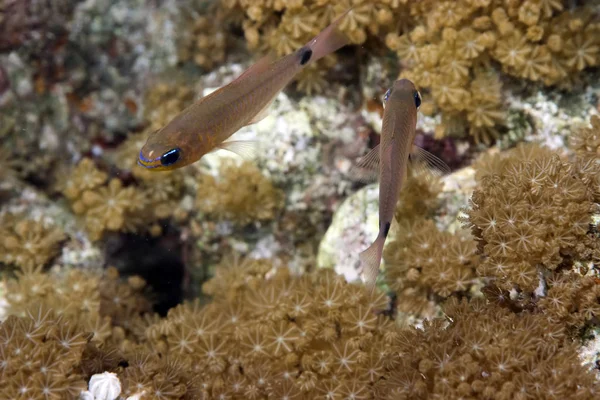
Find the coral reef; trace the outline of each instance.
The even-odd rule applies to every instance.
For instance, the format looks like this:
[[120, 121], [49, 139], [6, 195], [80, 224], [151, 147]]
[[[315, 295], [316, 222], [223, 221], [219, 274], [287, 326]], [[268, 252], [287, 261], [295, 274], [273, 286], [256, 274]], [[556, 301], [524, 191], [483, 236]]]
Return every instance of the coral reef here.
[[452, 295], [468, 294], [476, 281], [475, 269], [478, 263], [476, 255], [476, 245], [469, 236], [463, 232], [452, 234], [448, 232], [439, 232], [432, 220], [416, 219], [399, 224], [393, 239], [386, 247], [384, 254], [386, 283], [398, 296], [398, 307], [399, 311], [425, 316], [435, 316], [435, 305]]
[[594, 159], [577, 159], [571, 162], [562, 160], [555, 154], [551, 155], [533, 145], [524, 145], [509, 153], [495, 157], [487, 162], [488, 173], [480, 172], [480, 184], [473, 194], [471, 206], [467, 212], [468, 222], [477, 241], [479, 252], [486, 257], [477, 270], [480, 275], [494, 278], [494, 284], [505, 290], [517, 289], [524, 294], [532, 294], [540, 284], [540, 279], [556, 271], [570, 267], [574, 261], [596, 260], [599, 255], [595, 228], [590, 225], [600, 199], [597, 189], [599, 166]]
[[377, 387], [378, 398], [411, 399], [446, 398], [508, 399], [551, 398], [593, 399], [599, 395], [600, 385], [587, 366], [582, 366], [578, 358], [575, 345], [567, 340], [567, 333], [564, 327], [547, 319], [541, 314], [515, 313], [494, 305], [486, 305], [483, 300], [462, 301], [452, 298], [444, 305], [445, 321], [440, 319], [425, 323], [422, 330], [414, 329], [402, 331], [392, 345], [399, 356], [387, 379], [379, 381]]
[[427, 91], [431, 96], [425, 96], [425, 101], [431, 101], [442, 113], [442, 124], [437, 127], [437, 135], [459, 133], [468, 124], [469, 133], [478, 140], [487, 142], [497, 136], [497, 127], [505, 122], [501, 85], [497, 72], [490, 68], [491, 60], [499, 64], [502, 71], [516, 77], [551, 85], [571, 86], [581, 70], [598, 64], [600, 53], [597, 22], [593, 18], [593, 5], [586, 5], [567, 11], [563, 2], [521, 1], [506, 2], [500, 1], [473, 2], [466, 1], [423, 1], [410, 4], [412, 28], [387, 35], [385, 44], [397, 53], [401, 63], [409, 68], [400, 75], [413, 80], [417, 86]]
[[600, 117], [596, 115], [591, 117], [591, 127], [580, 127], [575, 134], [571, 136], [569, 146], [580, 158], [593, 160], [600, 157]]
[[39, 271], [17, 271], [15, 278], [7, 279], [5, 294], [7, 303], [6, 312], [11, 315], [25, 316], [41, 307], [52, 311], [66, 322], [79, 326], [83, 331], [91, 333], [94, 340], [101, 343], [113, 335], [113, 327], [119, 327], [128, 332], [132, 329], [131, 324], [135, 322], [135, 317], [151, 311], [151, 303], [148, 299], [144, 280], [136, 276], [130, 277], [127, 282], [121, 282], [118, 272], [113, 268], [109, 268], [103, 275], [72, 269], [68, 270], [59, 268], [47, 273]]
[[197, 209], [201, 212], [218, 217], [216, 218], [232, 220], [244, 224], [254, 221], [263, 221], [273, 219], [280, 210], [283, 204], [283, 192], [272, 185], [271, 181], [261, 174], [260, 170], [251, 162], [246, 162], [240, 165], [231, 160], [224, 160], [217, 176], [206, 174], [200, 175], [196, 200]]
[[[353, 5], [354, 9], [346, 16], [340, 27], [353, 44], [363, 44], [368, 38], [387, 31], [393, 24], [393, 13], [398, 7], [398, 3], [382, 0], [363, 2], [344, 1], [339, 3], [316, 0], [284, 2], [256, 2], [223, 0], [222, 7], [230, 13], [228, 18], [234, 21], [242, 19], [241, 23], [248, 48], [252, 50], [258, 49], [268, 52], [272, 52], [279, 56], [287, 55], [305, 44], [330, 23]], [[299, 89], [309, 92], [321, 92], [325, 86], [323, 68], [335, 66], [337, 57], [333, 55], [318, 62], [318, 67], [309, 68], [297, 77]]]
[[338, 396], [371, 397], [373, 385], [385, 372], [394, 355], [389, 345], [396, 336], [396, 329], [390, 318], [373, 312], [387, 308], [387, 298], [380, 293], [369, 294], [364, 287], [349, 284], [329, 269], [299, 277], [291, 276], [287, 268], [274, 269], [270, 261], [245, 259], [227, 263], [217, 269], [215, 277], [204, 285], [204, 292], [213, 296], [213, 302], [202, 308], [196, 303], [186, 303], [171, 310], [166, 319], [148, 327], [146, 332], [148, 355], [133, 351], [135, 361], [119, 375], [126, 394], [162, 392], [169, 399], [187, 398], [204, 395], [209, 398], [263, 398], [267, 396], [313, 398], [326, 395], [330, 390]]
[[73, 324], [66, 323], [50, 309], [41, 307], [32, 310], [24, 317], [10, 316], [0, 324], [0, 397], [6, 399], [29, 398], [50, 399], [55, 398], [76, 399], [87, 386], [85, 379], [79, 368], [83, 354], [93, 335]]
[[13, 265], [18, 267], [25, 271], [33, 271], [40, 268], [48, 263], [51, 259], [57, 255], [60, 250], [60, 244], [65, 238], [64, 232], [58, 227], [49, 225], [43, 221], [26, 218], [23, 214], [10, 213], [6, 213], [0, 216], [0, 264]]
[[182, 29], [182, 32], [178, 47], [178, 56], [180, 60], [184, 62], [192, 60], [197, 65], [207, 70], [211, 70], [215, 66], [223, 62], [225, 58], [228, 33], [225, 29], [224, 14], [220, 8], [216, 7], [217, 2], [207, 2], [208, 4], [200, 13], [196, 10], [188, 15], [185, 21], [189, 25], [186, 29]]
[[[592, 115], [598, 113], [597, 67], [600, 61], [598, 1], [522, 0], [292, 0], [160, 0], [8, 1], [0, 3], [0, 213], [0, 398], [69, 399], [115, 397], [138, 399], [392, 398], [397, 399], [470, 398], [474, 399], [599, 398], [600, 390], [597, 371], [600, 294], [598, 265], [600, 258], [600, 118]], [[264, 120], [241, 129], [235, 139], [255, 141], [258, 152], [251, 162], [219, 150], [191, 166], [171, 173], [155, 173], [136, 166], [136, 156], [147, 137], [196, 99], [231, 81], [247, 67], [252, 54], [238, 51], [244, 38], [251, 53], [287, 54], [299, 48], [336, 17], [353, 7], [340, 26], [355, 45], [302, 70], [295, 88], [313, 95], [300, 98], [295, 91], [279, 93]], [[386, 248], [379, 287], [371, 294], [358, 281], [357, 253], [368, 244], [377, 226], [377, 188], [349, 181], [347, 173], [355, 158], [377, 144], [382, 107], [379, 97], [398, 73], [415, 81], [424, 94], [416, 143], [459, 169], [485, 147], [481, 144], [509, 131], [497, 145], [501, 150], [532, 139], [548, 146], [520, 145], [509, 151], [492, 150], [466, 168], [441, 179], [416, 166], [405, 181]], [[475, 186], [470, 207], [458, 214]]]
[[[330, 270], [321, 270], [301, 276], [292, 276], [287, 268], [275, 268], [272, 261], [232, 258], [223, 263], [202, 289], [214, 299], [204, 307], [196, 301], [177, 306], [163, 319], [139, 316], [148, 308], [134, 305], [144, 283], [135, 277], [128, 284], [120, 283], [114, 270], [108, 270], [105, 279], [90, 278], [85, 285], [81, 273], [70, 272], [66, 281], [54, 281], [44, 289], [27, 284], [28, 278], [20, 277], [25, 287], [41, 294], [21, 312], [3, 321], [0, 327], [1, 376], [11, 378], [0, 380], [0, 394], [13, 398], [18, 393], [44, 391], [69, 399], [86, 390], [86, 380], [95, 375], [89, 386], [98, 389], [97, 380], [102, 376], [110, 378], [111, 388], [121, 387], [123, 396], [170, 399], [201, 398], [262, 398], [266, 397], [311, 398], [426, 398], [470, 396], [474, 398], [522, 399], [549, 394], [557, 398], [594, 399], [600, 389], [595, 377], [577, 357], [576, 347], [563, 324], [540, 313], [520, 312], [480, 299], [468, 301], [450, 297], [443, 307], [445, 318], [425, 322], [422, 329], [397, 327], [389, 315], [389, 299], [380, 292], [370, 294], [363, 286], [350, 284]], [[115, 326], [113, 318], [105, 318], [105, 335], [100, 335], [82, 325], [92, 309], [102, 309], [98, 297], [112, 300], [109, 309], [130, 310], [125, 320], [136, 322], [128, 327]], [[78, 301], [96, 295], [95, 306], [85, 299], [86, 306], [53, 312], [38, 303], [64, 294], [66, 288], [76, 289]], [[112, 287], [112, 292], [102, 288], [102, 280]]]
[[167, 177], [148, 174], [140, 172], [140, 183], [135, 186], [126, 186], [121, 179], [117, 178], [108, 179], [108, 174], [98, 169], [92, 160], [86, 158], [79, 162], [62, 186], [62, 193], [69, 201], [74, 212], [84, 218], [86, 228], [92, 240], [99, 240], [106, 231], [138, 232], [146, 229], [152, 234], [160, 234], [161, 230], [156, 222], [173, 216], [177, 210], [174, 204], [181, 198], [182, 190], [182, 176], [180, 172], [169, 173]]
[[[600, 56], [599, 25], [593, 16], [596, 12], [593, 4], [570, 6], [563, 1], [472, 1], [468, 0], [452, 1], [425, 0], [416, 2], [379, 0], [375, 1], [350, 0], [337, 3], [317, 0], [289, 2], [255, 2], [223, 0], [221, 5], [229, 11], [231, 20], [242, 18], [242, 26], [249, 49], [268, 49], [279, 55], [287, 54], [303, 45], [317, 32], [328, 24], [338, 15], [353, 6], [340, 27], [356, 45], [369, 41], [372, 54], [378, 52], [377, 39], [397, 54], [400, 64], [407, 68], [399, 75], [413, 80], [418, 87], [426, 92], [423, 107], [425, 113], [441, 112], [442, 118], [436, 129], [436, 135], [462, 135], [466, 129], [477, 141], [488, 142], [498, 136], [499, 130], [505, 122], [505, 113], [500, 72], [546, 85], [560, 85], [568, 88], [578, 79], [582, 70], [599, 64]], [[319, 89], [322, 76], [308, 71], [299, 78], [299, 88], [314, 90]]]

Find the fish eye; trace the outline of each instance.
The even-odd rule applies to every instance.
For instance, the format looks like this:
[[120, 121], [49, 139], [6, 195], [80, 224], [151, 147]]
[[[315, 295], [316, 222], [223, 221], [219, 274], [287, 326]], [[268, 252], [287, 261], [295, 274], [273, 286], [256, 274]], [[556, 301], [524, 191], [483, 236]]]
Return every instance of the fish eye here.
[[384, 95], [384, 102], [387, 102], [391, 93], [391, 89], [392, 88], [388, 89]]
[[415, 105], [418, 110], [421, 104], [421, 96], [419, 92], [420, 91], [415, 91], [414, 93], [414, 97]]
[[170, 150], [162, 155], [160, 158], [161, 165], [165, 166], [169, 166], [175, 163], [179, 160], [181, 153], [180, 149], [176, 148], [171, 150]]

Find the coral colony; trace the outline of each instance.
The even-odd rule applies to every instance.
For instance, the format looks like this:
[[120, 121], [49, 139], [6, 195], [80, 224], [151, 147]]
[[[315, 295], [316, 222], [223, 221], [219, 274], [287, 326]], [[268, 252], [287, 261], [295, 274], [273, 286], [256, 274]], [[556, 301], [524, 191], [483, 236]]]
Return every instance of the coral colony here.
[[[525, 0], [241, 0], [162, 2], [103, 0], [37, 2], [26, 0], [0, 3], [0, 387], [0, 400], [378, 399], [586, 400], [600, 398], [600, 103], [600, 22], [598, 1]], [[136, 165], [136, 157], [149, 136], [196, 100], [235, 79], [263, 53], [281, 57], [296, 51], [349, 8], [339, 27], [352, 44], [302, 70], [293, 85], [277, 96], [266, 119], [239, 132], [258, 142], [259, 150], [251, 160], [216, 152], [188, 167], [157, 174]], [[350, 180], [352, 164], [378, 144], [384, 92], [398, 78], [410, 79], [422, 95], [416, 133], [421, 146], [459, 168], [449, 176], [433, 176], [427, 168], [409, 168], [396, 206], [374, 291], [335, 272], [346, 270], [360, 276], [358, 256], [374, 239], [365, 234], [373, 216], [343, 215], [341, 202], [374, 187]], [[332, 247], [348, 249], [343, 261], [330, 256], [330, 268], [320, 268], [316, 251], [332, 221], [350, 221], [353, 243], [346, 246], [345, 237], [333, 238]], [[365, 84], [377, 98], [361, 98]]]

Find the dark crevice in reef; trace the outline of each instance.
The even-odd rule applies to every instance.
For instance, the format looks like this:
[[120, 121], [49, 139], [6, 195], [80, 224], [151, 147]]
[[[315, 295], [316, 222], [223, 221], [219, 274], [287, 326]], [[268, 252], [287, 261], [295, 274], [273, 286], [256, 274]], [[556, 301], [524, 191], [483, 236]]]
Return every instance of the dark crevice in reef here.
[[151, 298], [153, 302], [153, 309], [162, 316], [166, 315], [168, 310], [181, 302], [183, 298], [184, 265], [181, 255], [181, 245], [176, 234], [168, 235], [158, 238], [154, 238], [129, 234], [124, 235], [113, 235], [106, 239], [105, 252], [107, 265], [116, 267], [122, 277], [138, 275], [144, 278], [151, 290]]

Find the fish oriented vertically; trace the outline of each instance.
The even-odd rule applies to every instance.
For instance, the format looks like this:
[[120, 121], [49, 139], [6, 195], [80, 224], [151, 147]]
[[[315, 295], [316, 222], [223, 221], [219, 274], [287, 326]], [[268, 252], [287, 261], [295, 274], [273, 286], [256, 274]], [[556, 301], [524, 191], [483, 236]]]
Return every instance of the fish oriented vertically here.
[[354, 175], [361, 179], [373, 175], [377, 175], [379, 179], [379, 226], [378, 235], [374, 242], [364, 251], [360, 254], [361, 266], [366, 284], [373, 290], [378, 274], [384, 244], [392, 223], [399, 193], [406, 177], [409, 160], [418, 162], [423, 161], [431, 167], [445, 172], [449, 170], [445, 163], [426, 151], [413, 145], [416, 133], [417, 113], [421, 103], [421, 96], [413, 83], [405, 78], [395, 82], [391, 88], [385, 93], [384, 100], [385, 106], [382, 125], [381, 142], [359, 161], [353, 171]]
[[348, 43], [348, 38], [337, 29], [349, 9], [307, 44], [295, 52], [275, 61], [268, 56], [260, 60], [231, 83], [192, 104], [176, 116], [164, 127], [152, 133], [139, 153], [138, 164], [154, 171], [176, 169], [198, 161], [202, 156], [214, 150], [225, 149], [238, 154], [244, 154], [251, 150], [253, 143], [246, 141], [225, 141], [242, 127], [260, 121], [266, 114], [269, 106], [279, 92], [304, 68], [311, 63], [335, 51]]

